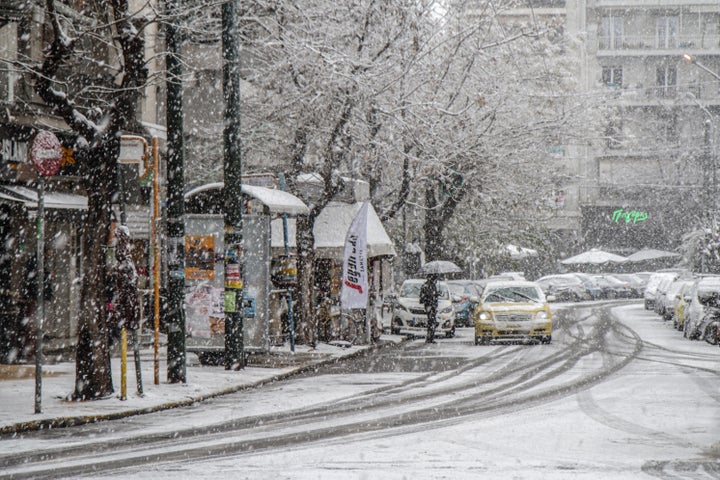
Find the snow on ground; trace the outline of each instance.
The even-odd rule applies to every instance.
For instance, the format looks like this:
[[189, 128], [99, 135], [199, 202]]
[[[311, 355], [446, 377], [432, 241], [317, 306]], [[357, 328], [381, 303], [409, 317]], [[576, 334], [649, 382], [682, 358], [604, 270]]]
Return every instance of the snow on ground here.
[[[643, 349], [637, 359], [605, 381], [577, 393], [541, 405], [499, 415], [478, 414], [460, 419], [363, 434], [289, 448], [205, 460], [146, 465], [141, 469], [87, 478], [131, 478], [141, 480], [179, 480], [203, 478], [280, 480], [287, 479], [515, 479], [634, 480], [640, 478], [715, 478], [704, 463], [717, 466], [720, 447], [720, 383], [720, 352], [717, 346], [688, 340], [638, 303], [614, 308], [614, 313], [643, 339]], [[150, 369], [146, 376], [146, 398], [137, 398], [132, 390], [128, 402], [112, 399], [80, 404], [60, 401], [55, 397], [67, 394], [72, 386], [71, 369], [45, 380], [45, 416], [87, 414], [177, 400], [243, 382], [258, 382], [269, 375], [265, 369], [249, 368], [243, 372], [227, 372], [221, 368], [192, 367], [188, 385], [152, 385]], [[282, 382], [253, 392], [251, 414], [276, 412], [278, 390], [282, 390], [285, 409], [353, 395], [361, 390], [356, 382], [340, 380], [316, 390], [300, 382], [296, 389], [283, 389]], [[7, 385], [17, 390], [19, 382], [3, 382], [0, 392], [1, 426], [23, 419], [34, 419], [32, 389], [8, 391]], [[477, 348], [466, 342], [451, 345], [457, 349]], [[6, 443], [0, 440], [0, 454]]]

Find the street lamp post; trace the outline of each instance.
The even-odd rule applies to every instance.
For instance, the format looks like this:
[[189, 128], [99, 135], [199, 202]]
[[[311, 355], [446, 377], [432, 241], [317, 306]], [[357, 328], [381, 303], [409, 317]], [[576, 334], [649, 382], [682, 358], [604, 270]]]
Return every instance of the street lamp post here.
[[706, 66], [698, 60], [696, 56], [687, 53], [683, 55], [683, 59], [695, 65], [718, 80], [720, 80], [720, 74], [713, 71]]
[[716, 213], [717, 181], [717, 164], [715, 142], [715, 119], [712, 113], [703, 105], [702, 105], [692, 93], [687, 92], [686, 97], [690, 99], [706, 114], [707, 118], [704, 123], [704, 165], [710, 167], [712, 171], [712, 195], [713, 199], [710, 203], [711, 213], [710, 217], [712, 224], [713, 230], [715, 229]]
[[[704, 142], [705, 148], [703, 164], [707, 167], [709, 165], [712, 170], [712, 200], [704, 202], [706, 206], [710, 208], [709, 217], [711, 228], [711, 234], [714, 239], [717, 231], [716, 215], [717, 211], [717, 164], [715, 144], [715, 133], [714, 116], [705, 106], [701, 104], [693, 93], [687, 92], [686, 96], [699, 106], [707, 116], [704, 128]], [[714, 72], [697, 60], [697, 58], [689, 54], [684, 54], [683, 58], [714, 77], [720, 81], [720, 75]], [[703, 196], [707, 199], [707, 188], [704, 188]], [[703, 255], [703, 272], [705, 263]]]

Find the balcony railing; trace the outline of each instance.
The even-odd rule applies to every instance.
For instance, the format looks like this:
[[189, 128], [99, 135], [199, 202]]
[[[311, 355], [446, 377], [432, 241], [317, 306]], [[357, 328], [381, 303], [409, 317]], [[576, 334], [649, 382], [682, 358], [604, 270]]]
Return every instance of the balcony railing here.
[[655, 50], [700, 49], [716, 49], [720, 48], [720, 35], [673, 35], [662, 37], [654, 36], [627, 36], [623, 35], [614, 37], [602, 36], [598, 38], [599, 46], [599, 50]]

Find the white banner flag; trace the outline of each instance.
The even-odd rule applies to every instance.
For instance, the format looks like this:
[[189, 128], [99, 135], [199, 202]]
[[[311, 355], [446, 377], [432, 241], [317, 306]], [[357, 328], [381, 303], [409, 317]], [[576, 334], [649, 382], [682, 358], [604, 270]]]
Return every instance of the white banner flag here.
[[367, 251], [367, 222], [369, 202], [365, 201], [362, 205], [352, 222], [346, 236], [344, 254], [341, 299], [341, 308], [367, 308], [368, 294]]

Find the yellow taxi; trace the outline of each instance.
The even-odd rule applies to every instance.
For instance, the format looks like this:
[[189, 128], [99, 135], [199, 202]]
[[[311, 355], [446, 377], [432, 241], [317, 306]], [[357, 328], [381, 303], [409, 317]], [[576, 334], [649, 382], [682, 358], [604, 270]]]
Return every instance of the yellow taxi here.
[[485, 284], [481, 298], [474, 312], [475, 330], [475, 345], [485, 344], [498, 340], [507, 340], [524, 341], [531, 340], [546, 344], [552, 341], [552, 313], [548, 301], [538, 283], [526, 281], [490, 281]]

